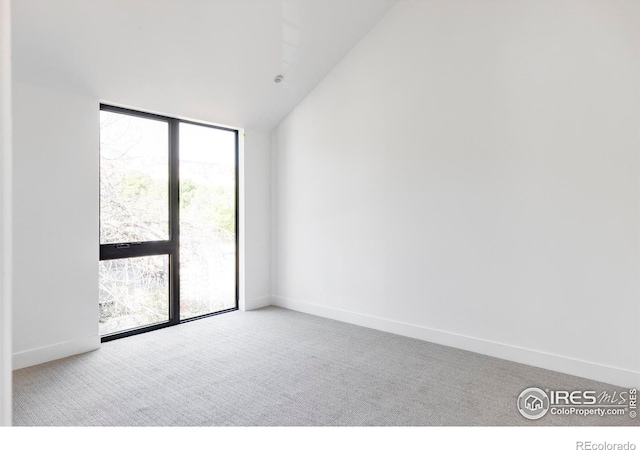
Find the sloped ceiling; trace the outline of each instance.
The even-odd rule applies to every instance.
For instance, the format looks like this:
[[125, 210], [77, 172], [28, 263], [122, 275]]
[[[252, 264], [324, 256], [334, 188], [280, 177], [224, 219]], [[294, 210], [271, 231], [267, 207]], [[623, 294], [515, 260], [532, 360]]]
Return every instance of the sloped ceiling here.
[[[97, 96], [100, 100], [175, 115], [187, 113], [194, 119], [214, 120], [219, 123], [269, 130], [278, 124], [286, 115], [382, 17], [393, 4], [394, 0], [14, 0], [12, 4], [14, 80]], [[285, 80], [280, 84], [273, 83], [276, 74], [284, 74]]]

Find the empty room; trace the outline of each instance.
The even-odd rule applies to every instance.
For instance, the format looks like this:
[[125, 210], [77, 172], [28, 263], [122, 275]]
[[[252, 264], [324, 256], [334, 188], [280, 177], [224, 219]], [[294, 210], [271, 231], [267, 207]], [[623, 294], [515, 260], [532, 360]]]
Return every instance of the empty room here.
[[16, 426], [190, 426], [419, 427], [590, 426], [638, 430], [636, 390], [640, 385], [640, 5], [634, 1], [386, 0], [2, 0], [2, 244], [1, 423]]

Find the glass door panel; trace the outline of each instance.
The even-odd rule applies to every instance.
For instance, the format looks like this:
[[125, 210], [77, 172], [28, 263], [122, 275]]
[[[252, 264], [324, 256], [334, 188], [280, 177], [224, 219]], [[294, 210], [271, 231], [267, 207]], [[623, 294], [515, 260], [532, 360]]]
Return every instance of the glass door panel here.
[[180, 226], [180, 316], [181, 320], [230, 309], [236, 306], [236, 131], [226, 130], [180, 122], [179, 131]]

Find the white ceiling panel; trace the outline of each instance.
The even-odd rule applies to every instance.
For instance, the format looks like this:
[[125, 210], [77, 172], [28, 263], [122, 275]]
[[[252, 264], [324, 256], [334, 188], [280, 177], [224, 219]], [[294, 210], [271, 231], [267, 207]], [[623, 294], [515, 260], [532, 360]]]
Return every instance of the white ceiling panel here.
[[[380, 19], [393, 4], [394, 0], [14, 0], [12, 4], [14, 72], [15, 80], [94, 95], [102, 100], [172, 114], [176, 105], [189, 105], [183, 109], [196, 119], [215, 117], [219, 123], [270, 130], [294, 107]], [[285, 80], [277, 85], [273, 80], [277, 74], [284, 74]]]

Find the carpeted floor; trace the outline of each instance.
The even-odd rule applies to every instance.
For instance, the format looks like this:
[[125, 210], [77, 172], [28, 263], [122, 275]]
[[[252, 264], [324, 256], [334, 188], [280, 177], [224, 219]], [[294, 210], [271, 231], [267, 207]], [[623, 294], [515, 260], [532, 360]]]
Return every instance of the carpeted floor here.
[[527, 420], [516, 409], [517, 396], [526, 388], [621, 390], [609, 385], [352, 325], [273, 307], [255, 311], [229, 313], [103, 344], [100, 350], [20, 370], [14, 372], [14, 425], [63, 426], [207, 426], [290, 425], [375, 426], [402, 425], [638, 425], [637, 421], [625, 416], [588, 417], [547, 415], [540, 420]]

